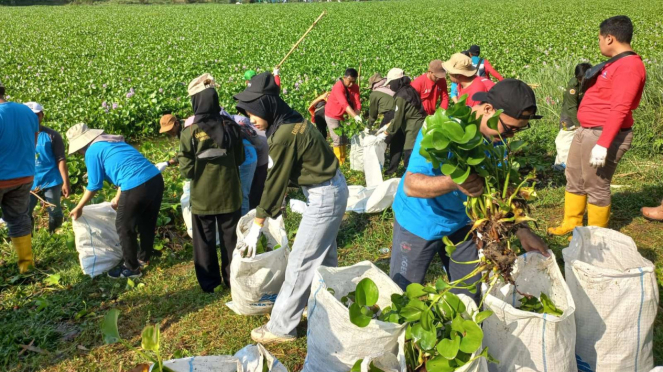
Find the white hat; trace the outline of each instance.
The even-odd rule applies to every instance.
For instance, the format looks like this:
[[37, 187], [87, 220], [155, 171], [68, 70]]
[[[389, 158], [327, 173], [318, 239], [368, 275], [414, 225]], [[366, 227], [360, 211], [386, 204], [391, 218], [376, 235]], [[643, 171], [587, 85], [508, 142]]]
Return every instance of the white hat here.
[[68, 154], [70, 155], [85, 147], [100, 135], [105, 132], [101, 129], [92, 129], [88, 128], [86, 124], [82, 123], [78, 123], [67, 130], [66, 135], [67, 139], [69, 143], [69, 150]]
[[391, 81], [397, 80], [403, 77], [404, 76], [404, 72], [402, 69], [398, 68], [393, 68], [388, 72], [387, 76], [386, 81], [383, 86], [387, 86]]
[[28, 102], [24, 104], [27, 106], [36, 114], [43, 112], [44, 109], [43, 106], [36, 102]]
[[188, 96], [192, 96], [210, 87], [215, 87], [216, 85], [213, 77], [208, 73], [202, 74], [204, 75], [199, 76], [191, 81], [188, 86]]

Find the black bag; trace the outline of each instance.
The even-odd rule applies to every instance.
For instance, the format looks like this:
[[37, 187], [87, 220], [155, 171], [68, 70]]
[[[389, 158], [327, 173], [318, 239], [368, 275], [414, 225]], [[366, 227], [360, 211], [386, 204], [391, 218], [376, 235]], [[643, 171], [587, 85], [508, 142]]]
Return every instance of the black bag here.
[[596, 65], [586, 71], [585, 75], [581, 84], [580, 91], [583, 93], [587, 91], [595, 83], [597, 78], [605, 66], [610, 63], [614, 62], [622, 58], [633, 55], [636, 55], [636, 53], [632, 51], [628, 51], [619, 54], [604, 62]]

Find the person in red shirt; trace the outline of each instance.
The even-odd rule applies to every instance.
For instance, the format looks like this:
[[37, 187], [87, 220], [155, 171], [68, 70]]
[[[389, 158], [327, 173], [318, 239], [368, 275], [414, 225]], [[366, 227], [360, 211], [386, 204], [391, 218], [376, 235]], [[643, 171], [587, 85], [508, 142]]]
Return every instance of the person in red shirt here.
[[334, 130], [341, 127], [341, 122], [348, 116], [358, 123], [362, 123], [362, 119], [360, 115], [361, 107], [359, 88], [356, 83], [358, 76], [357, 70], [353, 68], [348, 68], [343, 77], [339, 79], [333, 87], [330, 93], [325, 106], [325, 118], [333, 144], [334, 152], [338, 159], [340, 164], [344, 163], [346, 156], [346, 150], [347, 138], [338, 135]]
[[449, 102], [449, 97], [447, 89], [446, 74], [441, 60], [432, 60], [429, 65], [428, 71], [415, 79], [410, 85], [419, 93], [424, 109], [428, 115], [433, 115], [437, 108], [437, 102], [441, 100], [439, 107], [447, 110]]
[[492, 75], [494, 77], [499, 81], [501, 81], [504, 79], [493, 67], [488, 60], [484, 59], [480, 57], [480, 47], [477, 45], [472, 45], [468, 50], [474, 66], [477, 70], [477, 76], [484, 77], [490, 80]]
[[443, 67], [449, 75], [451, 81], [457, 84], [458, 88], [458, 98], [467, 95], [466, 101], [466, 105], [472, 107], [481, 103], [472, 99], [475, 93], [482, 92], [488, 92], [495, 84], [487, 78], [476, 76], [476, 70], [472, 64], [471, 58], [461, 53], [456, 53], [447, 61], [442, 63]]
[[577, 116], [581, 126], [576, 133], [568, 155], [566, 174], [567, 179], [564, 220], [560, 226], [547, 230], [551, 235], [564, 235], [572, 232], [575, 227], [581, 226], [585, 211], [587, 209], [589, 226], [607, 227], [609, 222], [611, 201], [610, 184], [618, 163], [623, 155], [631, 147], [633, 119], [632, 113], [638, 106], [641, 99], [646, 79], [645, 67], [640, 56], [634, 53], [631, 47], [633, 28], [631, 20], [625, 16], [616, 16], [605, 20], [600, 24], [599, 39], [599, 47], [602, 54], [611, 59], [592, 68], [586, 73], [582, 89], [586, 89]]

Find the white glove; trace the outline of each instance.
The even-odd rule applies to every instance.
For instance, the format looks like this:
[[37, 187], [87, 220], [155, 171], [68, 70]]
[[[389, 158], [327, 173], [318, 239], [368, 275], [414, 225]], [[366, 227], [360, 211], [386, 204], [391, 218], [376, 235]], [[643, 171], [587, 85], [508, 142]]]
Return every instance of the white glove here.
[[168, 167], [169, 163], [167, 162], [162, 162], [155, 165], [156, 167], [161, 173]]
[[369, 128], [365, 128], [363, 132], [365, 134], [369, 134], [370, 132]]
[[268, 169], [271, 169], [273, 167], [274, 163], [270, 155], [268, 158]]
[[596, 144], [592, 150], [590, 160], [590, 165], [595, 168], [602, 167], [605, 165], [607, 154], [607, 148], [604, 147]]
[[241, 251], [243, 257], [247, 258], [251, 258], [255, 257], [257, 245], [263, 227], [259, 225], [254, 222], [251, 226], [251, 228], [248, 233], [243, 242], [243, 246], [240, 249], [240, 253]]
[[383, 132], [378, 134], [377, 135], [377, 139], [381, 141], [385, 141], [388, 136], [387, 133]]
[[274, 67], [273, 71], [273, 75], [278, 76], [280, 73], [280, 68], [277, 66], [278, 67]]
[[355, 121], [359, 123], [362, 123], [363, 121], [360, 115], [356, 115], [354, 118]]

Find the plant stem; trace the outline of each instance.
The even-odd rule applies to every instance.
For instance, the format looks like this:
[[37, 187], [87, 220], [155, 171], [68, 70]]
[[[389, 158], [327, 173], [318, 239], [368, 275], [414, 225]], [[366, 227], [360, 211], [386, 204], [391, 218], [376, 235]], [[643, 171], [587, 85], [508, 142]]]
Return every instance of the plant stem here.
[[488, 289], [482, 298], [478, 308], [481, 309], [485, 299], [489, 294], [491, 292], [499, 277], [498, 275], [495, 275], [491, 281], [491, 282]]

